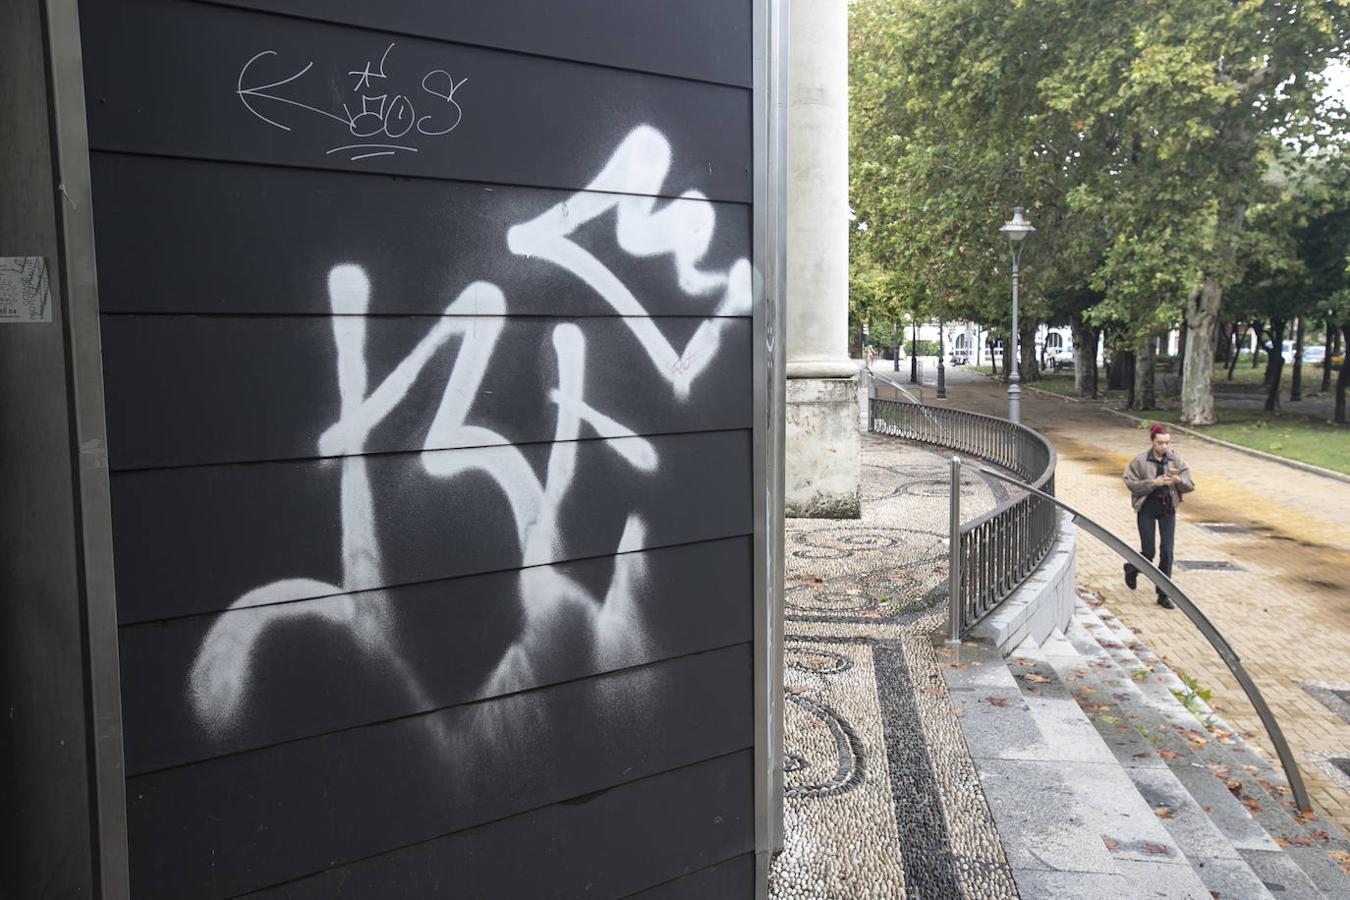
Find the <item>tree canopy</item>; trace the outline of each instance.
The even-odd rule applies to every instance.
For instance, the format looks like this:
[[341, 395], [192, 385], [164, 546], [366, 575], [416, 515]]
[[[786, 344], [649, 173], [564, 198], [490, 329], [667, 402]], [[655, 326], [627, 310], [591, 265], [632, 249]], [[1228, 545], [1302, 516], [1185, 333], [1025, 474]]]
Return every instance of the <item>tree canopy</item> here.
[[1225, 291], [1244, 282], [1249, 267], [1291, 259], [1289, 217], [1271, 219], [1285, 236], [1253, 241], [1254, 210], [1280, 205], [1282, 187], [1269, 177], [1279, 157], [1303, 160], [1330, 155], [1345, 120], [1344, 110], [1322, 100], [1326, 65], [1345, 51], [1350, 30], [1350, 0], [1309, 4], [1246, 0], [856, 0], [851, 5], [851, 197], [861, 229], [854, 236], [855, 257], [923, 289], [950, 316], [995, 323], [1008, 321], [1006, 252], [995, 230], [1014, 204], [1024, 206], [1038, 231], [1024, 259], [1026, 310], [1032, 317], [1113, 321], [1142, 337], [1184, 320], [1191, 335], [1185, 362], [1183, 420], [1200, 424], [1215, 420], [1210, 379], [1219, 312]]

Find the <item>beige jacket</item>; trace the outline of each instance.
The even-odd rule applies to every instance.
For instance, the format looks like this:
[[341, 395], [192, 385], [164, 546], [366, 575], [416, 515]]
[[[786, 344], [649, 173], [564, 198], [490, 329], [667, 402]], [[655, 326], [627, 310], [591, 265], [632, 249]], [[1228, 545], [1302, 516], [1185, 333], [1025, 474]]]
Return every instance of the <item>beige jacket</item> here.
[[[1152, 457], [1152, 447], [1131, 460], [1124, 473], [1124, 482], [1131, 492], [1133, 509], [1137, 512], [1155, 488], [1153, 480], [1156, 476], [1157, 461]], [[1187, 463], [1173, 450], [1164, 472], [1180, 476], [1181, 481], [1177, 484], [1167, 486], [1172, 498], [1174, 510], [1182, 503], [1182, 495], [1196, 489]]]

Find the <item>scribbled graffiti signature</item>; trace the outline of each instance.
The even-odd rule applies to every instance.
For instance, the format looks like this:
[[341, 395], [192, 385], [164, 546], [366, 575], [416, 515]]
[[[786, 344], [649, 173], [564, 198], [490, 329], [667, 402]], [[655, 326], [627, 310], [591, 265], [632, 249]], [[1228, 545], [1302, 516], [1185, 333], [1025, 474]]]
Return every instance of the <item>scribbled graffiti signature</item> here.
[[[478, 472], [496, 481], [509, 507], [520, 551], [519, 600], [524, 614], [522, 628], [481, 684], [481, 696], [493, 696], [537, 686], [536, 663], [557, 637], [560, 620], [580, 621], [590, 635], [594, 663], [603, 670], [640, 662], [649, 637], [640, 603], [645, 572], [641, 554], [647, 531], [642, 517], [630, 510], [615, 550], [615, 566], [607, 588], [599, 596], [551, 564], [566, 536], [561, 510], [572, 486], [583, 426], [637, 472], [656, 473], [661, 463], [652, 443], [592, 405], [584, 395], [587, 348], [585, 334], [576, 323], [559, 323], [551, 331], [558, 380], [548, 397], [557, 410], [554, 440], [542, 479], [521, 451], [496, 431], [470, 422], [473, 404], [507, 318], [508, 300], [499, 287], [481, 280], [466, 286], [409, 354], [372, 390], [368, 381], [366, 317], [371, 308], [372, 284], [361, 265], [344, 261], [330, 268], [327, 285], [337, 360], [340, 418], [317, 439], [320, 455], [340, 458], [341, 577], [335, 584], [301, 576], [274, 581], [239, 596], [206, 633], [189, 676], [186, 694], [200, 724], [210, 735], [227, 736], [246, 713], [254, 655], [265, 633], [281, 622], [308, 619], [345, 629], [355, 646], [391, 669], [415, 709], [432, 710], [437, 702], [400, 653], [390, 607], [377, 592], [386, 584], [365, 452], [368, 436], [406, 398], [440, 348], [456, 336], [464, 336], [419, 456], [428, 477], [447, 480]], [[507, 244], [513, 254], [554, 264], [587, 284], [620, 316], [677, 402], [687, 399], [693, 383], [716, 357], [729, 317], [747, 315], [751, 308], [751, 266], [743, 257], [722, 272], [699, 268], [715, 232], [714, 206], [696, 190], [656, 204], [672, 162], [670, 144], [658, 130], [645, 125], [631, 131], [590, 185], [533, 219], [508, 229]], [[631, 257], [671, 257], [677, 283], [687, 297], [720, 296], [713, 316], [703, 320], [682, 351], [672, 346], [616, 271], [571, 239], [579, 228], [613, 210], [618, 247]], [[446, 748], [464, 737], [437, 733]], [[375, 591], [358, 603], [350, 592]]]
[[412, 143], [421, 137], [434, 138], [448, 135], [460, 125], [464, 113], [455, 95], [469, 81], [467, 77], [457, 79], [444, 69], [432, 69], [421, 76], [420, 93], [395, 93], [385, 87], [392, 77], [386, 68], [396, 43], [389, 43], [377, 63], [368, 58], [363, 67], [345, 73], [352, 80], [350, 102], [342, 100], [340, 114], [282, 94], [282, 89], [296, 86], [315, 64], [311, 60], [292, 74], [269, 81], [261, 70], [280, 56], [276, 50], [261, 50], [241, 66], [235, 92], [246, 109], [258, 119], [285, 132], [293, 129], [280, 120], [284, 106], [322, 117], [346, 127], [342, 143], [326, 151], [328, 155], [345, 154], [353, 161], [420, 150]]

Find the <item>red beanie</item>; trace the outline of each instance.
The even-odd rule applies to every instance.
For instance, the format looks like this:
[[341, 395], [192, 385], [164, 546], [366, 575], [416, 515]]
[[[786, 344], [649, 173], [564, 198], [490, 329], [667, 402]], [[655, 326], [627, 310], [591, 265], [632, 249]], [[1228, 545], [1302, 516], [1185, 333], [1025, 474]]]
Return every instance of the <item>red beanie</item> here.
[[1167, 427], [1159, 423], [1154, 423], [1149, 429], [1150, 439], [1159, 434], [1164, 434], [1168, 433]]

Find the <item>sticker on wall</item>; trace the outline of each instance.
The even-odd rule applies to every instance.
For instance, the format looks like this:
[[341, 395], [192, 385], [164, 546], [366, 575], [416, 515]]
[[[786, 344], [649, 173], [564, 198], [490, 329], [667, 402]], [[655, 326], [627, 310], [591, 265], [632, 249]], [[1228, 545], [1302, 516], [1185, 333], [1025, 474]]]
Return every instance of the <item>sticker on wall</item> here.
[[0, 323], [50, 322], [52, 318], [49, 286], [44, 257], [0, 257]]

